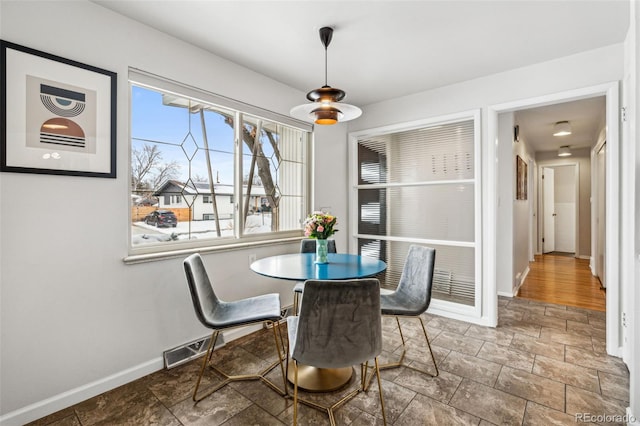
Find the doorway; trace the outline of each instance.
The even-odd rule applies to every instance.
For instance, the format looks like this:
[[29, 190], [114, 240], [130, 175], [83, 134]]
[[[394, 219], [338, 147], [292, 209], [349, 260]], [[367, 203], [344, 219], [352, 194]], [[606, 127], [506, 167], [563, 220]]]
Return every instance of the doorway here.
[[539, 201], [539, 209], [538, 216], [542, 221], [537, 238], [539, 245], [538, 253], [542, 252], [544, 254], [555, 253], [580, 257], [578, 249], [579, 245], [580, 232], [579, 228], [580, 206], [579, 182], [580, 176], [579, 163], [574, 164], [552, 165], [545, 165], [540, 167], [540, 173], [539, 188], [542, 195]]
[[[603, 130], [603, 135], [607, 142], [606, 168], [605, 173], [607, 190], [605, 200], [606, 219], [605, 228], [606, 254], [604, 258], [606, 282], [609, 283], [606, 300], [606, 348], [608, 354], [617, 355], [621, 352], [620, 328], [620, 289], [618, 268], [619, 250], [615, 242], [619, 241], [619, 196], [614, 189], [619, 188], [619, 178], [614, 171], [618, 170], [620, 161], [618, 153], [619, 149], [618, 130], [619, 115], [618, 82], [614, 82], [597, 86], [507, 103], [490, 107], [488, 112], [489, 140], [497, 140], [496, 145], [490, 144], [487, 152], [489, 165], [497, 160], [497, 166], [489, 170], [489, 186], [495, 185], [496, 190], [492, 195], [499, 218], [502, 211], [513, 211], [512, 203], [501, 203], [504, 186], [514, 186], [514, 175], [502, 175], [498, 166], [507, 162], [512, 164], [511, 149], [502, 148], [505, 144], [515, 146], [516, 141], [501, 136], [499, 114], [511, 113], [535, 107], [548, 106], [570, 101], [604, 96], [606, 105], [606, 126]], [[498, 240], [504, 240], [502, 234], [508, 234], [513, 242], [513, 229], [494, 223], [492, 229], [496, 242], [488, 246], [489, 260], [495, 267], [495, 272], [491, 271], [489, 277], [494, 279], [495, 285], [488, 281], [488, 286], [497, 294], [501, 285], [500, 276], [515, 277], [519, 276], [512, 261], [504, 262], [505, 257], [501, 255]], [[493, 315], [497, 323], [497, 296], [494, 305], [489, 305], [489, 315]]]

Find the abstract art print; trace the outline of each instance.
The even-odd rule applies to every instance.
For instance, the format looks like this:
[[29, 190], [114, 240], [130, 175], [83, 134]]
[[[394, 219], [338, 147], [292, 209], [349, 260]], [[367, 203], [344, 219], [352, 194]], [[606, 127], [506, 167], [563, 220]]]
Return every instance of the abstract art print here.
[[527, 174], [527, 163], [517, 154], [516, 165], [516, 200], [527, 200], [527, 187], [528, 183]]
[[117, 75], [112, 72], [1, 40], [0, 65], [2, 72], [1, 90], [2, 98], [1, 170], [5, 172], [34, 173], [116, 178], [116, 97]]

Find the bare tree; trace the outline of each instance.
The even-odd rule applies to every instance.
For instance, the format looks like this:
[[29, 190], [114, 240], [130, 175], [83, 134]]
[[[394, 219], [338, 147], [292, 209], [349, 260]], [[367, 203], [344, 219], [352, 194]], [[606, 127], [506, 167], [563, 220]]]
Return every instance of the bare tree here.
[[175, 178], [178, 174], [180, 167], [178, 161], [164, 162], [162, 153], [156, 144], [144, 144], [141, 150], [134, 148], [132, 151], [132, 190], [138, 192], [152, 192], [164, 181]]

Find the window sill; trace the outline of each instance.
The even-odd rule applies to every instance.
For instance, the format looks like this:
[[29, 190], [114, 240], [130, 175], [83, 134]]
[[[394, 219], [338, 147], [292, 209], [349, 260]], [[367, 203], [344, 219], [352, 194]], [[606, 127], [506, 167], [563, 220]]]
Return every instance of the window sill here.
[[239, 242], [235, 243], [216, 246], [195, 247], [186, 249], [170, 250], [155, 253], [135, 254], [123, 258], [124, 264], [134, 264], [158, 261], [174, 258], [182, 258], [194, 253], [200, 253], [202, 254], [220, 252], [224, 252], [264, 246], [273, 246], [277, 245], [288, 244], [302, 240], [305, 236], [297, 236], [274, 240], [252, 241]]

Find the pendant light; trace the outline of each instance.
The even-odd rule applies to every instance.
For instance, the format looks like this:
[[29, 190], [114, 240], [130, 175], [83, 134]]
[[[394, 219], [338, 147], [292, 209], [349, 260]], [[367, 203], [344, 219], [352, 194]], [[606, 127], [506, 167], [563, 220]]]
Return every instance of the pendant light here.
[[307, 121], [312, 121], [317, 124], [324, 125], [330, 125], [340, 122], [351, 120], [359, 117], [362, 113], [361, 109], [355, 106], [339, 102], [347, 95], [344, 91], [337, 88], [333, 88], [327, 84], [327, 49], [332, 39], [333, 29], [330, 27], [323, 27], [319, 31], [321, 41], [325, 48], [325, 84], [320, 88], [310, 91], [306, 96], [308, 100], [313, 102], [293, 107], [290, 111], [291, 116]]
[[564, 136], [569, 135], [573, 132], [572, 131], [571, 127], [568, 121], [559, 121], [561, 122], [556, 122], [554, 126], [553, 136]]

